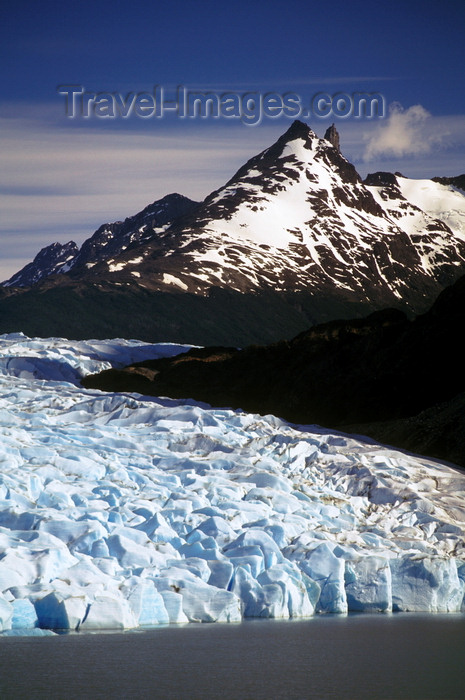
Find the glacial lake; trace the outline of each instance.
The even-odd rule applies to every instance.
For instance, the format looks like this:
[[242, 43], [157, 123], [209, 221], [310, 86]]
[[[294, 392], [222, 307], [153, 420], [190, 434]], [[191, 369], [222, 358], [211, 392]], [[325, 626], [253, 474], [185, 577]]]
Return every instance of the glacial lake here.
[[299, 699], [372, 700], [392, 699], [421, 700], [463, 700], [465, 696], [465, 614], [403, 614], [378, 615], [318, 616], [310, 619], [294, 621], [252, 620], [236, 624], [196, 624], [160, 627], [152, 630], [117, 633], [73, 634], [45, 637], [0, 637], [0, 697], [4, 700], [75, 700], [159, 698], [165, 700], [295, 700]]

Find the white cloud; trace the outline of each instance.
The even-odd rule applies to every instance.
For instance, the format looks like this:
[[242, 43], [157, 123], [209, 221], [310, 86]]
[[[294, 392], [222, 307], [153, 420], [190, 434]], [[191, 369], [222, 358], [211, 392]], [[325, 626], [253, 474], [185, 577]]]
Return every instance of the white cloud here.
[[439, 131], [433, 128], [433, 122], [431, 114], [419, 104], [412, 106], [405, 110], [399, 103], [393, 103], [390, 107], [390, 113], [387, 121], [379, 125], [375, 131], [368, 137], [363, 158], [367, 162], [381, 156], [392, 156], [401, 158], [407, 156], [414, 156], [429, 153], [436, 147], [441, 145], [445, 138], [449, 135], [447, 131]]

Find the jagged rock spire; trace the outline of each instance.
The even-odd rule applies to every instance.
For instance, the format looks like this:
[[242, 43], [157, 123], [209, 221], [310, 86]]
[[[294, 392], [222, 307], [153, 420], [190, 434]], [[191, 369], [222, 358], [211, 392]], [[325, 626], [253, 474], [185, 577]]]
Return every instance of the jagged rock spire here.
[[334, 122], [326, 131], [324, 137], [327, 140], [340, 152], [340, 143], [339, 134], [334, 124]]

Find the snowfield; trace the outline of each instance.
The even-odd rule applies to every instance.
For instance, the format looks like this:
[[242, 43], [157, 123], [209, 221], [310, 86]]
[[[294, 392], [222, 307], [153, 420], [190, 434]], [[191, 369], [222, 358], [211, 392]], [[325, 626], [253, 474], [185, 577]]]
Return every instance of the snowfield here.
[[352, 611], [461, 611], [465, 592], [465, 476], [450, 467], [311, 426], [293, 427], [275, 417], [215, 409], [194, 402], [83, 390], [78, 381], [84, 374], [142, 359], [182, 352], [187, 347], [120, 340], [75, 342], [61, 339], [30, 339], [20, 333], [0, 337], [0, 628], [6, 634], [42, 629], [125, 629], [167, 623], [238, 621], [245, 617], [298, 617]]

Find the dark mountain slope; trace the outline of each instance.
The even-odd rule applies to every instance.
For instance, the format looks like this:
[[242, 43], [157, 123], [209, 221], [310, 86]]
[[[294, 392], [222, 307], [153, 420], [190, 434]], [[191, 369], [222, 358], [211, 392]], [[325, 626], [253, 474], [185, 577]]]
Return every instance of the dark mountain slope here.
[[[443, 292], [428, 312], [412, 321], [396, 310], [386, 310], [354, 321], [335, 321], [314, 327], [291, 340], [267, 346], [249, 347], [241, 351], [219, 349], [196, 351], [172, 359], [146, 362], [123, 371], [111, 371], [85, 379], [85, 386], [107, 389], [134, 390], [148, 394], [201, 400], [216, 406], [227, 406], [260, 413], [272, 413], [295, 423], [316, 423], [329, 427], [361, 432], [384, 441], [465, 465], [464, 440], [448, 428], [448, 419], [455, 426], [465, 428], [464, 420], [465, 364], [463, 360], [462, 328], [465, 320], [465, 276]], [[422, 422], [429, 427], [425, 431], [420, 430]], [[440, 409], [433, 408], [441, 402]]]
[[149, 342], [177, 342], [197, 345], [232, 344], [241, 347], [253, 343], [270, 343], [280, 339], [293, 336], [322, 315], [329, 319], [336, 308], [342, 316], [352, 316], [357, 313], [363, 313], [363, 305], [349, 304], [344, 301], [325, 299], [323, 304], [303, 294], [286, 295], [270, 292], [243, 294], [225, 289], [212, 289], [208, 296], [149, 290], [138, 287], [122, 288], [111, 284], [89, 285], [70, 282], [55, 285], [24, 289], [19, 295], [0, 288], [0, 328], [2, 333], [21, 331], [30, 336], [61, 337], [72, 339], [106, 338], [115, 337], [135, 338]]

